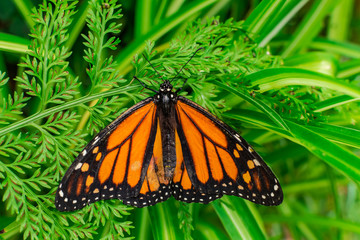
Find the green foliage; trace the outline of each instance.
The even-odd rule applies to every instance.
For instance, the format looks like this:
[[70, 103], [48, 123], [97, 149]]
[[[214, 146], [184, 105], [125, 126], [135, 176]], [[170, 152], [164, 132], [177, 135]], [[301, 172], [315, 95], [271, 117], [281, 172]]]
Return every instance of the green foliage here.
[[[121, 25], [115, 22], [122, 17], [120, 5], [117, 5], [115, 1], [110, 2], [113, 6], [108, 8], [103, 6], [97, 5], [96, 1], [91, 1], [87, 20], [87, 24], [90, 30], [87, 35], [82, 34], [83, 38], [87, 41], [83, 43], [86, 46], [84, 60], [90, 64], [86, 71], [91, 81], [91, 87], [88, 92], [88, 94], [98, 93], [109, 88], [118, 87], [118, 85], [125, 82], [114, 69], [117, 65], [113, 61], [113, 57], [104, 57], [107, 49], [112, 50], [116, 50], [116, 45], [120, 43], [120, 40], [114, 36], [108, 37], [111, 34], [119, 34]], [[109, 98], [100, 98], [94, 105], [90, 107], [83, 105], [90, 113], [90, 120], [87, 125], [91, 134], [100, 130], [104, 127], [104, 119], [109, 121], [115, 118], [109, 117], [109, 113], [119, 105], [122, 100], [116, 96]], [[99, 11], [100, 6], [102, 11]], [[95, 19], [98, 21], [93, 21]]]
[[62, 4], [56, 3], [56, 1], [51, 1], [42, 5], [41, 4], [38, 10], [33, 12], [33, 19], [35, 23], [35, 27], [30, 35], [33, 40], [30, 46], [30, 51], [26, 57], [22, 59], [24, 63], [18, 65], [27, 69], [22, 76], [15, 79], [19, 82], [18, 86], [24, 89], [28, 95], [37, 97], [40, 101], [39, 105], [39, 109], [45, 109], [47, 104], [60, 104], [67, 100], [72, 99], [73, 95], [77, 94], [77, 80], [70, 77], [67, 71], [68, 63], [66, 60], [71, 54], [65, 45], [64, 45], [68, 38], [67, 29], [71, 22], [71, 18], [74, 13], [75, 2], [69, 5], [65, 2]]
[[[32, 18], [28, 17], [28, 8], [21, 7], [20, 1], [13, 1], [30, 27], [31, 43], [27, 51], [26, 39], [0, 34], [0, 50], [18, 54], [18, 77], [13, 81], [5, 75], [6, 69], [0, 57], [0, 183], [2, 222], [6, 232], [0, 235], [4, 238], [19, 237], [34, 239], [77, 239], [81, 238], [110, 239], [127, 239], [135, 235], [140, 239], [258, 239], [290, 237], [296, 239], [345, 239], [356, 238], [360, 232], [358, 215], [360, 170], [359, 89], [359, 69], [360, 47], [347, 36], [350, 31], [358, 40], [358, 16], [352, 17], [348, 12], [359, 5], [350, 1], [296, 1], [263, 1], [254, 7], [242, 1], [207, 1], [199, 0], [188, 2], [139, 0], [135, 3], [122, 1], [123, 7], [114, 0], [69, 1], [49, 0], [33, 8]], [[133, 79], [134, 74], [150, 88], [157, 89], [164, 79], [171, 79], [175, 89], [182, 88], [181, 94], [203, 106], [236, 129], [253, 144], [278, 176], [284, 191], [284, 203], [276, 208], [257, 206], [234, 197], [225, 197], [208, 205], [177, 203], [173, 199], [138, 212], [116, 200], [98, 202], [76, 212], [63, 213], [55, 210], [54, 194], [67, 168], [89, 140], [127, 108], [152, 94]], [[191, 61], [183, 67], [196, 51]]]
[[[86, 143], [84, 139], [85, 134], [76, 129], [80, 116], [77, 112], [71, 109], [59, 111], [57, 106], [73, 99], [75, 95], [79, 94], [79, 80], [69, 75], [67, 58], [71, 55], [65, 44], [68, 39], [68, 28], [75, 13], [75, 2], [59, 1], [53, 1], [43, 2], [34, 13], [34, 18], [35, 25], [31, 35], [33, 40], [28, 53], [20, 65], [26, 69], [21, 76], [16, 78], [19, 87], [23, 89], [20, 94], [16, 92], [3, 101], [3, 110], [0, 115], [2, 125], [17, 121], [23, 114], [23, 109], [30, 100], [38, 99], [36, 111], [33, 116], [37, 116], [46, 113], [43, 117], [37, 117], [35, 121], [31, 121], [16, 130], [1, 136], [0, 154], [5, 157], [0, 165], [1, 188], [3, 192], [2, 200], [6, 202], [9, 213], [17, 215], [15, 223], [19, 226], [24, 238], [37, 239], [52, 239], [57, 236], [64, 239], [92, 238], [99, 228], [106, 228], [102, 235], [102, 239], [111, 239], [115, 235], [124, 236], [131, 229], [131, 222], [118, 220], [128, 213], [129, 207], [109, 203], [92, 206], [84, 211], [71, 214], [60, 214], [54, 207], [54, 192], [57, 188], [57, 184], [74, 158]], [[89, 20], [89, 34], [86, 54], [90, 54], [85, 58], [90, 64], [89, 75], [92, 81], [92, 86], [89, 94], [97, 93], [99, 88], [107, 86], [115, 86], [119, 81], [119, 77], [110, 77], [114, 72], [111, 58], [100, 59], [103, 49], [108, 48], [112, 49], [119, 42], [111, 38], [107, 42], [103, 42], [107, 34], [115, 34], [119, 32], [112, 22], [121, 17], [119, 10], [109, 14], [109, 10], [104, 10], [102, 19], [93, 23]], [[95, 106], [91, 109], [101, 114], [101, 110], [108, 109], [117, 101], [113, 96], [110, 100], [103, 98], [100, 107]], [[101, 5], [93, 1], [89, 19], [100, 14]], [[100, 29], [104, 29], [108, 22], [110, 26], [100, 36], [96, 35]], [[111, 1], [111, 10], [118, 9], [120, 6]], [[6, 84], [6, 80], [2, 74], [1, 86]], [[89, 42], [100, 42], [90, 46]], [[112, 219], [108, 223], [105, 218]], [[93, 59], [88, 58], [93, 55]]]
[[179, 223], [180, 223], [179, 227], [182, 231], [184, 235], [184, 239], [188, 240], [192, 240], [192, 232], [194, 229], [193, 224], [193, 220], [191, 212], [191, 209], [192, 205], [187, 204], [180, 202], [179, 207], [178, 215]]

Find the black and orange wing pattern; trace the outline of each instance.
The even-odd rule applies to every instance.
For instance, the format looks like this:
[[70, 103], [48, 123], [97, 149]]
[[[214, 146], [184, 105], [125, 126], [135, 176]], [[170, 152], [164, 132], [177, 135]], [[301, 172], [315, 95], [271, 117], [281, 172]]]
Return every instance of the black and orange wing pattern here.
[[124, 204], [130, 205], [138, 207], [150, 206], [163, 201], [167, 200], [172, 194], [171, 179], [165, 176], [165, 166], [163, 160], [163, 146], [159, 118], [157, 115], [156, 122], [156, 131], [155, 140], [152, 146], [151, 157], [149, 165], [146, 171], [146, 175], [142, 182], [141, 188], [136, 197], [133, 197], [123, 200]]
[[69, 211], [82, 208], [88, 204], [99, 200], [116, 198], [121, 199], [131, 199], [135, 204], [142, 186], [142, 183], [153, 166], [152, 157], [152, 148], [154, 144], [157, 130], [156, 123], [157, 106], [153, 103], [153, 98], [149, 98], [134, 106], [125, 112], [97, 135], [84, 149], [75, 160], [66, 173], [61, 182], [57, 191], [55, 202], [57, 209], [61, 211]]
[[202, 107], [172, 91], [172, 86], [168, 80], [160, 85], [160, 90], [156, 95], [137, 104], [128, 110], [99, 133], [85, 148], [75, 160], [66, 173], [60, 184], [56, 194], [55, 205], [61, 211], [69, 211], [79, 209], [98, 200], [118, 198], [125, 204], [140, 207], [149, 206], [165, 200], [172, 196], [179, 200], [186, 202], [208, 203], [224, 195], [233, 195], [242, 197], [256, 203], [266, 205], [277, 205], [282, 202], [283, 194], [278, 181], [270, 169], [261, 158], [241, 136]]
[[243, 138], [227, 125], [219, 120], [213, 115], [203, 108], [195, 103], [183, 97], [179, 96], [176, 104], [177, 120], [178, 124], [176, 136], [176, 149], [179, 154], [173, 181], [174, 189], [174, 197], [179, 200], [186, 202], [196, 202], [207, 203], [212, 201], [225, 195], [233, 195], [242, 197], [258, 204], [267, 205], [279, 205], [283, 199], [283, 194], [278, 181], [270, 169], [261, 158]]

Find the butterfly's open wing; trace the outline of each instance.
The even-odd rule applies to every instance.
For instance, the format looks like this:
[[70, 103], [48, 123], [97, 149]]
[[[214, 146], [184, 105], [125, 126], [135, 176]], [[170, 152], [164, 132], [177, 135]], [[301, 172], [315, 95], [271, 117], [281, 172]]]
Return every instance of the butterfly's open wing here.
[[149, 166], [146, 172], [146, 175], [143, 182], [141, 187], [140, 192], [137, 196], [124, 200], [124, 204], [130, 205], [138, 207], [142, 207], [154, 205], [159, 202], [167, 200], [172, 194], [171, 185], [171, 179], [166, 178], [163, 160], [163, 148], [161, 135], [161, 131], [159, 121], [159, 117], [156, 120], [156, 133], [155, 140], [152, 146], [152, 153]]
[[85, 148], [75, 160], [66, 173], [60, 184], [56, 194], [55, 204], [58, 210], [63, 211], [69, 211], [82, 208], [86, 205], [99, 200], [116, 198], [121, 199], [136, 199], [138, 196], [147, 173], [151, 161], [156, 132], [157, 132], [156, 121], [157, 108], [153, 101], [153, 98], [149, 98], [132, 107], [115, 120], [98, 134]]
[[207, 203], [220, 197], [225, 194], [239, 196], [249, 200], [258, 204], [269, 205], [277, 205], [281, 203], [283, 199], [283, 193], [278, 181], [270, 169], [261, 158], [241, 136], [206, 110], [195, 103], [179, 95], [176, 107], [178, 125], [177, 130], [177, 135], [178, 139], [176, 145], [177, 153], [182, 152], [181, 156], [177, 155], [178, 159], [174, 177], [174, 194], [175, 198], [187, 202], [198, 202]]

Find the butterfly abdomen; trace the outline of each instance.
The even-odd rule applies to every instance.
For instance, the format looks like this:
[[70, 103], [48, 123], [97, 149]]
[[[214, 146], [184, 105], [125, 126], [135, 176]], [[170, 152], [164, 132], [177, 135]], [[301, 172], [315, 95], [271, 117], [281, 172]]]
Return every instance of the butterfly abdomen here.
[[170, 179], [173, 177], [177, 156], [176, 158], [175, 139], [175, 130], [176, 126], [175, 115], [175, 111], [174, 107], [171, 107], [168, 112], [165, 113], [166, 109], [159, 108], [159, 124], [161, 136], [162, 154], [164, 170], [164, 174], [166, 178]]

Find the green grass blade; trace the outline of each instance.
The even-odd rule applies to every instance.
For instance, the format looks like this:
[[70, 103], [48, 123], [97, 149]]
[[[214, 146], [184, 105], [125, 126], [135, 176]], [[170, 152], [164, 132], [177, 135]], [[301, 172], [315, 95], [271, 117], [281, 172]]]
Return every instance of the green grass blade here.
[[336, 142], [353, 147], [360, 149], [360, 132], [359, 130], [341, 126], [337, 126], [323, 123], [319, 126], [311, 125], [306, 126], [312, 131], [313, 131], [334, 142]]
[[311, 152], [327, 163], [332, 166], [337, 170], [357, 181], [360, 181], [360, 158], [355, 155], [349, 151], [342, 148], [336, 144], [330, 141], [305, 127], [287, 120], [287, 123], [292, 133], [301, 144], [305, 147]]
[[338, 96], [324, 100], [325, 101], [318, 102], [314, 104], [315, 110], [315, 112], [320, 112], [325, 111], [330, 109], [356, 101], [360, 101], [360, 97], [356, 98], [346, 95], [342, 95]]
[[138, 208], [136, 209], [135, 210], [135, 215], [134, 227], [133, 236], [138, 240], [147, 240], [152, 233], [151, 228], [149, 213], [148, 208]]
[[[331, 183], [328, 178], [324, 179], [317, 179], [315, 180], [313, 179], [306, 181], [297, 182], [289, 183], [283, 186], [284, 195], [293, 194], [300, 194], [304, 192], [314, 192], [318, 191], [322, 189], [330, 189], [330, 185]], [[350, 180], [344, 177], [339, 179], [339, 176], [336, 180], [338, 184], [344, 185], [348, 184]]]
[[67, 46], [70, 50], [72, 48], [74, 44], [78, 39], [83, 29], [86, 22], [87, 13], [91, 7], [88, 1], [84, 1], [80, 6], [77, 12], [74, 16], [74, 20], [71, 25], [69, 29], [69, 38], [66, 43], [66, 48]]
[[146, 44], [146, 40], [150, 40], [155, 41], [173, 29], [177, 26], [184, 22], [190, 17], [205, 8], [214, 4], [217, 0], [211, 0], [207, 1], [203, 0], [199, 0], [194, 2], [193, 2], [185, 7], [182, 11], [178, 12], [171, 16], [163, 20], [149, 32], [141, 38], [138, 38], [127, 47], [120, 53], [116, 59], [119, 63], [117, 68], [121, 73], [130, 63], [132, 58], [136, 53], [140, 53], [144, 49]]
[[160, 2], [160, 5], [158, 5], [157, 11], [156, 11], [154, 19], [154, 25], [157, 25], [160, 21], [163, 17], [164, 19], [165, 11], [169, 3], [169, 0], [164, 0]]
[[335, 55], [330, 53], [324, 52], [311, 52], [309, 53], [305, 53], [300, 55], [296, 55], [288, 58], [284, 60], [284, 62], [285, 66], [299, 68], [332, 76], [335, 76], [338, 68], [338, 60], [333, 56]]
[[321, 23], [324, 19], [332, 10], [335, 5], [339, 2], [335, 0], [318, 0], [313, 3], [312, 8], [308, 11], [306, 16], [300, 24], [291, 38], [287, 45], [283, 50], [282, 57], [286, 58], [292, 55], [303, 48], [307, 47], [314, 37], [317, 36], [321, 29], [322, 25]]
[[134, 24], [135, 30], [135, 38], [139, 38], [149, 32], [152, 26], [153, 14], [152, 12], [153, 8], [154, 1], [146, 0], [138, 0], [140, 1], [136, 1], [135, 14], [135, 26]]
[[220, 82], [216, 82], [215, 84], [221, 88], [240, 97], [250, 103], [268, 115], [276, 124], [285, 129], [289, 129], [288, 128], [280, 115], [273, 110], [264, 103], [249, 96], [241, 92], [236, 89], [225, 84]]
[[299, 85], [315, 87], [321, 87], [331, 89], [335, 91], [345, 93], [351, 96], [356, 97], [360, 97], [360, 89], [353, 85], [337, 79], [330, 76], [311, 71], [306, 70], [302, 69], [290, 68], [281, 68], [277, 69], [273, 68], [260, 71], [246, 76], [247, 80], [251, 81], [253, 86], [258, 85], [261, 92], [282, 88], [288, 86], [295, 85]]
[[344, 42], [340, 42], [321, 38], [317, 38], [310, 44], [310, 48], [325, 51], [334, 53], [338, 54], [342, 56], [345, 56], [353, 58], [360, 58], [360, 46], [356, 44]]
[[330, 16], [330, 18], [327, 36], [330, 39], [341, 41], [343, 41], [347, 40], [350, 26], [354, 3], [354, 0], [342, 0], [344, 1], [339, 1], [337, 5], [334, 9]]
[[[288, 120], [285, 120], [290, 130], [291, 131], [286, 131], [275, 126], [273, 122], [268, 119], [264, 114], [257, 112], [245, 110], [240, 113], [234, 114], [224, 114], [224, 116], [256, 125], [258, 127], [269, 130], [305, 147], [306, 148], [315, 155], [345, 175], [355, 180], [360, 180], [360, 158], [350, 152], [327, 139], [316, 132], [312, 131], [311, 129]], [[336, 131], [335, 127], [331, 131], [322, 129], [322, 132], [325, 136], [325, 133], [335, 138]], [[353, 137], [349, 137], [347, 142], [355, 141]], [[349, 129], [341, 128], [345, 135]], [[359, 135], [358, 130], [353, 130], [352, 133]], [[340, 130], [338, 127], [337, 130]]]
[[28, 46], [30, 43], [30, 41], [26, 39], [16, 36], [4, 33], [0, 33], [0, 51], [3, 51], [17, 53], [23, 54], [28, 52]]
[[297, 215], [288, 216], [278, 215], [268, 215], [264, 217], [265, 222], [274, 222], [293, 223], [297, 223], [302, 222], [310, 225], [322, 227], [326, 227], [327, 229], [334, 228], [346, 231], [348, 231], [356, 233], [360, 233], [360, 224], [341, 219], [337, 219], [312, 215], [306, 215], [302, 216], [297, 214]]
[[237, 240], [240, 239], [266, 239], [266, 237], [260, 226], [261, 224], [255, 219], [254, 215], [243, 199], [232, 197], [225, 196], [220, 200], [211, 203], [231, 239]]
[[168, 202], [162, 202], [148, 208], [149, 213], [152, 225], [154, 239], [161, 240], [178, 240], [176, 239], [182, 240], [184, 237], [179, 230], [177, 222], [175, 218], [176, 214], [175, 215], [172, 213], [173, 205], [171, 208], [171, 202], [167, 201]]
[[264, 28], [261, 32], [261, 36], [259, 38], [259, 46], [261, 47], [265, 47], [273, 37], [277, 35], [282, 28], [296, 15], [309, 0], [292, 0], [290, 1], [286, 1], [277, 15], [271, 19], [270, 18], [270, 23], [267, 23]]
[[196, 225], [194, 233], [194, 239], [199, 240], [205, 240], [209, 239], [214, 240], [221, 240], [228, 239], [228, 236], [224, 234], [222, 230], [218, 229], [217, 226], [214, 225], [203, 221], [201, 221], [196, 224]]
[[272, 1], [268, 0], [264, 0], [258, 5], [245, 21], [244, 26], [250, 34], [250, 36], [254, 39], [252, 40], [258, 41], [258, 39], [261, 34], [262, 29], [268, 24], [281, 9], [285, 2], [284, 0]]
[[226, 112], [222, 114], [222, 116], [228, 118], [237, 120], [251, 124], [257, 127], [258, 128], [265, 129], [282, 136], [291, 140], [296, 141], [292, 137], [288, 130], [284, 130], [284, 129], [277, 126], [274, 123], [267, 115], [259, 112], [250, 110], [242, 109], [241, 113], [237, 110], [235, 114], [234, 111]]
[[353, 76], [357, 74], [360, 74], [360, 59], [354, 59], [340, 64], [340, 68], [338, 73], [337, 76], [339, 78], [347, 78]]
[[34, 6], [32, 2], [33, 1], [27, 0], [13, 0], [13, 1], [18, 9], [21, 13], [25, 20], [27, 24], [30, 28], [34, 26], [34, 22], [31, 16], [32, 16], [32, 12], [31, 10]]

